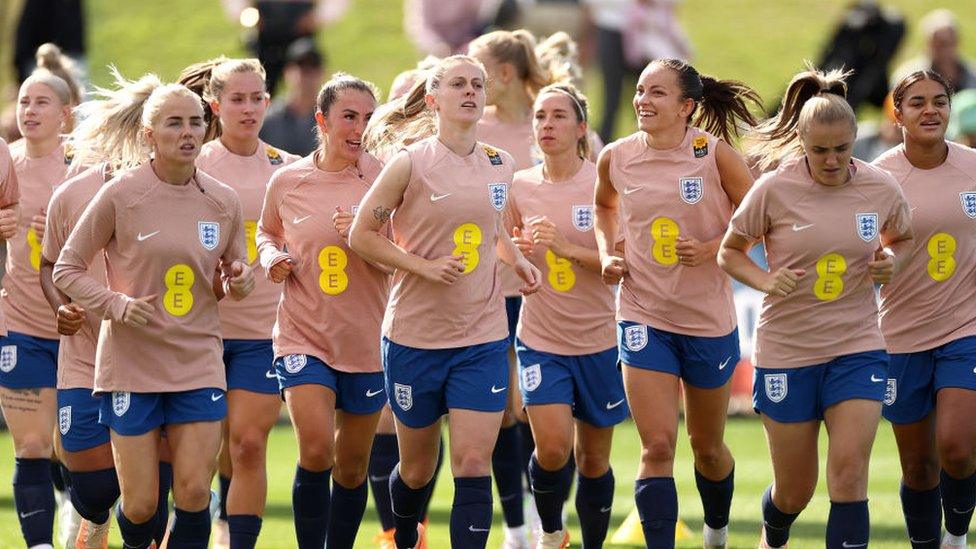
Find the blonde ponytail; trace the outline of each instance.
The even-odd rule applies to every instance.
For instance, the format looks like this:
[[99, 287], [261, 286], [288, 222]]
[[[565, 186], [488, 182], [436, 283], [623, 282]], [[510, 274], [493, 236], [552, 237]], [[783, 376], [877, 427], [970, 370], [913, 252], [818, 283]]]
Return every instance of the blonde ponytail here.
[[75, 63], [72, 59], [62, 54], [60, 48], [52, 43], [45, 43], [38, 48], [35, 55], [37, 68], [47, 70], [64, 81], [67, 85], [70, 92], [70, 98], [66, 103], [73, 105], [81, 104], [82, 96], [81, 87], [76, 76], [77, 70]]

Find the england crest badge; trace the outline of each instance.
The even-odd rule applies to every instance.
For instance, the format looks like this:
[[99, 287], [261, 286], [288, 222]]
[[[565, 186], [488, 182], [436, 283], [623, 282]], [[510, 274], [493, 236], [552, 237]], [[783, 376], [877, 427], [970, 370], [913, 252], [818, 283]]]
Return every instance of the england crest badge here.
[[125, 391], [116, 391], [112, 393], [112, 405], [114, 414], [118, 417], [121, 417], [129, 410], [131, 397], [130, 393]]
[[877, 238], [879, 233], [878, 213], [859, 213], [855, 215], [856, 230], [859, 237], [866, 242], [870, 242]]
[[647, 328], [645, 325], [633, 325], [625, 328], [623, 334], [624, 344], [628, 350], [636, 352], [642, 350], [646, 345], [648, 341]]
[[498, 211], [502, 211], [507, 203], [508, 185], [504, 183], [493, 183], [488, 185], [489, 199], [492, 206]]
[[893, 378], [888, 378], [884, 394], [883, 401], [884, 405], [891, 406], [896, 401], [897, 397], [897, 380]]
[[6, 345], [1, 347], [0, 348], [0, 371], [7, 373], [14, 369], [17, 364], [17, 345]]
[[59, 429], [61, 435], [65, 435], [69, 432], [71, 424], [71, 416], [72, 406], [65, 406], [60, 408], [59, 409], [58, 417]]
[[964, 212], [970, 219], [976, 219], [976, 192], [962, 192], [960, 194], [961, 204]]
[[679, 179], [679, 193], [682, 200], [689, 205], [695, 204], [700, 201], [703, 195], [703, 179], [700, 177], [683, 177]]
[[537, 363], [524, 368], [521, 373], [522, 385], [525, 391], [530, 392], [538, 388], [541, 383], [541, 365]]
[[767, 398], [774, 403], [778, 403], [785, 399], [788, 393], [788, 379], [785, 373], [777, 374], [764, 374], [764, 380], [765, 390]]
[[407, 411], [411, 409], [413, 404], [412, 397], [412, 386], [398, 383], [394, 383], [394, 399], [397, 404], [403, 411]]
[[198, 233], [200, 241], [204, 248], [208, 250], [213, 250], [218, 246], [220, 239], [220, 226], [218, 222], [200, 221], [198, 224]]
[[291, 374], [295, 374], [301, 371], [307, 365], [307, 356], [303, 354], [293, 354], [289, 355], [286, 355], [282, 358], [285, 371]]
[[594, 225], [594, 209], [592, 205], [574, 205], [572, 208], [572, 220], [574, 228], [582, 232], [590, 231]]

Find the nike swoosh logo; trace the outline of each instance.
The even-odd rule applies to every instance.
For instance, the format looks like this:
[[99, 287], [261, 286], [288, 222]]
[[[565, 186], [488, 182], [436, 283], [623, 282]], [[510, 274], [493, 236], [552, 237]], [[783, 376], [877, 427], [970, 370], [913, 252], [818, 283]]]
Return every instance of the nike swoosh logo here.
[[491, 393], [496, 394], [504, 391], [508, 388], [507, 387], [503, 387], [499, 388], [493, 385], [491, 388]]
[[22, 512], [18, 515], [22, 518], [27, 518], [29, 517], [45, 511], [44, 509], [40, 509], [25, 513]]
[[623, 194], [625, 195], [629, 195], [640, 190], [642, 188], [638, 187], [634, 187], [636, 188], [627, 188], [625, 189]]
[[603, 513], [608, 513], [611, 511], [611, 507], [601, 507], [600, 512]]
[[431, 202], [436, 202], [445, 198], [450, 197], [451, 193], [440, 194], [432, 193], [430, 197]]
[[211, 396], [210, 397], [213, 402], [215, 402], [221, 399], [225, 395], [221, 394], [211, 394]]
[[873, 374], [872, 373], [870, 380], [873, 382], [880, 382], [884, 381], [884, 378], [878, 378]]
[[277, 379], [277, 374], [273, 371], [266, 371], [265, 376], [268, 379]]
[[299, 224], [313, 216], [309, 215], [307, 215], [303, 217], [297, 217], [297, 216], [293, 218], [293, 224]]
[[499, 497], [499, 501], [509, 501], [521, 495], [521, 494], [516, 493], [514, 494], [510, 494], [506, 496], [501, 496]]
[[366, 391], [366, 397], [369, 398], [377, 395], [383, 392], [384, 390], [385, 389], [380, 389], [375, 391], [367, 390]]
[[489, 532], [489, 529], [485, 528], [477, 528], [473, 525], [469, 525], [469, 526], [468, 530], [475, 533], [485, 532]]
[[622, 399], [618, 401], [613, 403], [608, 402], [606, 405], [606, 410], [611, 410], [617, 407], [622, 404], [625, 400], [626, 399]]
[[369, 475], [369, 477], [370, 481], [375, 482], [381, 482], [388, 481], [390, 477], [390, 475], [385, 475], [381, 476], [375, 475]]
[[851, 548], [866, 547], [868, 543], [852, 544], [849, 543], [845, 541], [841, 544], [843, 548]]
[[793, 232], [798, 232], [814, 226], [814, 224], [813, 223], [804, 225], [797, 225], [795, 222], [792, 227]]
[[915, 544], [921, 544], [930, 543], [936, 540], [936, 538], [933, 538], [925, 540], [914, 540], [916, 539], [910, 537], [910, 543]]
[[151, 233], [144, 235], [140, 232], [137, 236], [137, 240], [141, 242], [142, 241], [146, 240], [154, 236], [160, 232], [159, 230], [158, 230]]
[[960, 511], [954, 507], [951, 509], [954, 513], [959, 514], [967, 514], [973, 511], [976, 506], [972, 507], [971, 507], [967, 510]]
[[721, 371], [722, 370], [727, 366], [731, 359], [731, 355], [727, 357], [725, 361], [724, 361], [718, 365], [718, 369]]

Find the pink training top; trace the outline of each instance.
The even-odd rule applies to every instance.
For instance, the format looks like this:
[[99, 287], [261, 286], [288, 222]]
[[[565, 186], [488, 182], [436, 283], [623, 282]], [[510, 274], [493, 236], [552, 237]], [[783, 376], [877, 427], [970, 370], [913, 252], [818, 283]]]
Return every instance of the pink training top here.
[[255, 287], [247, 299], [239, 301], [224, 299], [218, 305], [223, 339], [270, 339], [275, 319], [275, 311], [281, 296], [281, 287], [271, 282], [258, 267], [258, 253], [256, 241], [256, 230], [269, 180], [276, 171], [300, 158], [261, 142], [253, 156], [240, 156], [229, 151], [220, 140], [216, 139], [205, 144], [196, 162], [197, 167], [236, 191], [240, 199], [243, 210], [247, 250], [247, 261], [255, 270]]
[[56, 317], [44, 296], [39, 283], [39, 273], [42, 249], [42, 241], [31, 227], [32, 218], [45, 212], [55, 188], [65, 180], [71, 159], [63, 144], [44, 157], [32, 158], [27, 157], [25, 139], [12, 144], [10, 150], [18, 178], [21, 194], [18, 210], [19, 216], [17, 234], [7, 242], [6, 272], [3, 281], [2, 302], [8, 330], [40, 338], [56, 340], [61, 336], [57, 333]]
[[[192, 181], [183, 185], [171, 185], [158, 179], [149, 162], [114, 178], [99, 191], [68, 238], [53, 272], [56, 286], [86, 309], [89, 315], [103, 316], [96, 359], [95, 391], [172, 392], [226, 387], [219, 320], [212, 280], [220, 261], [245, 260], [246, 248], [240, 202], [235, 192], [198, 169]], [[131, 327], [121, 323], [127, 306], [133, 298], [158, 295], [152, 302], [156, 309], [147, 326]], [[108, 289], [86, 272], [96, 254], [104, 248], [107, 270]]]
[[[107, 180], [106, 166], [102, 164], [87, 169], [66, 181], [55, 190], [47, 209], [45, 236], [43, 240], [43, 258], [52, 263], [56, 263], [61, 251], [71, 232], [88, 205]], [[71, 336], [60, 336], [61, 342], [59, 348], [57, 389], [81, 388], [92, 389], [93, 385], [97, 340], [101, 322], [100, 316], [89, 312], [79, 331]], [[106, 281], [105, 267], [103, 258], [97, 258], [90, 264], [89, 275], [103, 285]]]
[[805, 156], [785, 162], [776, 171], [764, 174], [748, 193], [732, 220], [729, 230], [751, 240], [763, 240], [770, 273], [782, 267], [807, 270], [794, 291], [785, 297], [765, 295], [757, 327], [754, 355], [754, 365], [765, 368], [792, 368], [820, 364], [844, 355], [885, 348], [878, 325], [876, 297], [868, 266], [881, 242], [882, 233], [895, 241], [912, 235], [908, 206], [897, 184], [889, 174], [859, 160], [853, 160], [851, 180], [842, 186], [828, 186], [817, 183], [810, 176]]
[[[17, 203], [20, 198], [18, 181], [14, 163], [11, 157], [8, 146], [4, 140], [0, 138], [0, 209], [8, 208]], [[7, 331], [3, 311], [3, 307], [0, 307], [0, 335], [6, 335]]]
[[467, 156], [458, 156], [434, 136], [414, 143], [405, 148], [411, 160], [411, 174], [400, 205], [396, 209], [391, 222], [394, 242], [408, 252], [430, 260], [451, 255], [465, 255], [466, 270], [452, 285], [426, 281], [419, 276], [402, 270], [394, 271], [392, 290], [383, 325], [383, 334], [396, 344], [425, 349], [456, 348], [501, 340], [509, 336], [503, 297], [497, 273], [497, 238], [506, 236], [498, 233], [514, 171], [512, 156], [478, 142]]
[[736, 327], [736, 318], [730, 280], [714, 261], [694, 267], [679, 264], [676, 246], [678, 236], [691, 237], [703, 242], [719, 238], [724, 234], [734, 207], [723, 189], [715, 157], [718, 138], [694, 127], [688, 127], [684, 140], [673, 150], [655, 150], [646, 145], [643, 131], [636, 133], [610, 144], [610, 176], [620, 201], [621, 227], [626, 243], [625, 259], [630, 273], [622, 279], [619, 292], [617, 319], [648, 325], [654, 328], [685, 335], [715, 337], [727, 335]]
[[915, 245], [907, 262], [892, 282], [881, 289], [881, 328], [889, 353], [907, 353], [928, 350], [963, 337], [976, 335], [976, 300], [972, 294], [976, 285], [976, 164], [976, 151], [950, 141], [947, 160], [941, 165], [928, 171], [916, 168], [906, 159], [903, 144], [893, 148], [874, 161], [874, 165], [891, 173], [900, 185], [910, 206], [911, 222], [915, 232]]
[[270, 181], [258, 231], [258, 243], [262, 264], [267, 270], [289, 255], [297, 262], [284, 284], [284, 295], [279, 305], [273, 337], [275, 355], [304, 354], [315, 356], [338, 371], [357, 373], [382, 371], [379, 346], [381, 327], [389, 293], [389, 277], [350, 250], [345, 239], [339, 236], [331, 219], [337, 207], [347, 212], [354, 212], [382, 168], [382, 163], [365, 152], [357, 164], [338, 172], [323, 171], [316, 166], [314, 153], [275, 174]]
[[[535, 246], [529, 258], [542, 272], [544, 280], [538, 293], [526, 296], [521, 312], [517, 333], [520, 340], [532, 349], [560, 355], [582, 355], [604, 351], [616, 346], [614, 290], [602, 282], [601, 275], [582, 268], [542, 246]], [[569, 243], [595, 250], [597, 246], [593, 228], [594, 211], [593, 196], [597, 174], [596, 167], [591, 161], [583, 161], [581, 168], [572, 179], [554, 184], [545, 178], [542, 165], [516, 172], [512, 186], [509, 211], [514, 215], [514, 225], [525, 228], [531, 221], [546, 216]]]

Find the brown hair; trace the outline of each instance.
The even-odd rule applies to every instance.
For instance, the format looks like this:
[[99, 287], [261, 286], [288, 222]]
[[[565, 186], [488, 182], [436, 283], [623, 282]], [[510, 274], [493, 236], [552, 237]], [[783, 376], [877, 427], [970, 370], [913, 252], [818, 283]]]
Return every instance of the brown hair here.
[[60, 48], [52, 43], [45, 43], [38, 48], [35, 55], [37, 68], [41, 69], [45, 69], [63, 80], [67, 85], [70, 92], [70, 101], [65, 101], [66, 104], [77, 105], [81, 103], [82, 97], [81, 86], [76, 76], [77, 69], [73, 59], [62, 54]]
[[527, 95], [533, 99], [543, 87], [553, 82], [552, 76], [539, 62], [536, 52], [536, 40], [532, 33], [523, 29], [513, 31], [501, 30], [491, 32], [478, 37], [469, 44], [469, 50], [483, 49], [494, 59], [501, 63], [510, 63], [515, 69], [518, 77], [524, 84]]
[[[557, 83], [545, 87], [539, 91], [537, 101], [546, 94], [552, 94], [565, 96], [569, 98], [578, 122], [583, 123], [588, 123], [588, 101], [585, 95], [580, 92], [576, 87], [569, 83]], [[577, 154], [582, 158], [586, 159], [590, 157], [590, 144], [588, 132], [584, 132], [577, 143]]]
[[[332, 106], [338, 99], [341, 93], [348, 90], [360, 91], [369, 95], [373, 98], [374, 102], [377, 101], [380, 93], [379, 89], [372, 83], [342, 72], [336, 72], [328, 81], [323, 84], [318, 93], [316, 101], [317, 111], [322, 113], [323, 117], [327, 117]], [[320, 144], [324, 143], [324, 137], [321, 133], [321, 129], [317, 127], [318, 136]]]
[[578, 61], [578, 47], [575, 41], [566, 32], [558, 31], [545, 39], [534, 49], [540, 65], [552, 83], [568, 82], [577, 87], [582, 87], [583, 73]]
[[257, 59], [233, 59], [221, 56], [216, 58], [190, 65], [183, 70], [178, 79], [178, 83], [184, 85], [199, 96], [204, 102], [204, 116], [207, 126], [207, 130], [204, 141], [209, 141], [220, 136], [222, 132], [219, 117], [215, 117], [210, 106], [211, 102], [218, 101], [230, 76], [239, 73], [253, 73], [258, 75], [264, 83], [266, 76], [265, 70]]
[[947, 95], [951, 100], [952, 92], [952, 88], [944, 77], [938, 72], [931, 70], [919, 70], [906, 75], [899, 80], [895, 86], [891, 95], [895, 109], [900, 109], [902, 103], [909, 88], [916, 83], [923, 80], [933, 80], [943, 87]]

